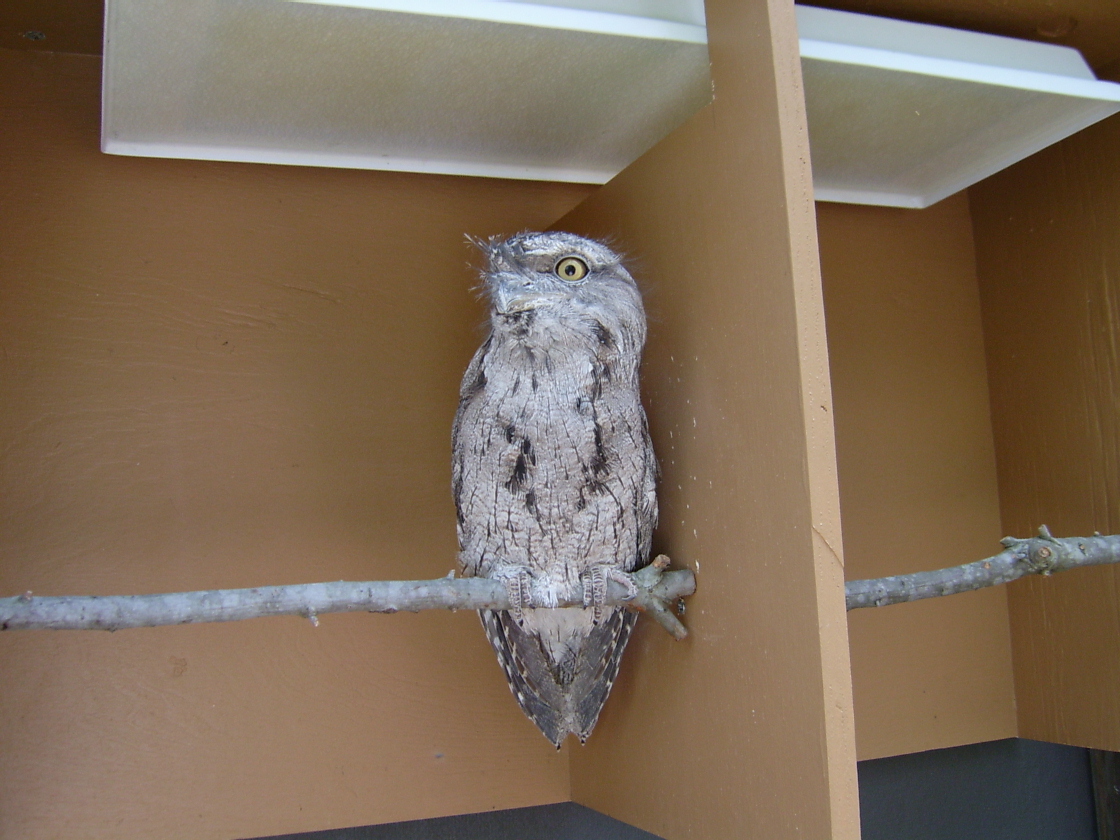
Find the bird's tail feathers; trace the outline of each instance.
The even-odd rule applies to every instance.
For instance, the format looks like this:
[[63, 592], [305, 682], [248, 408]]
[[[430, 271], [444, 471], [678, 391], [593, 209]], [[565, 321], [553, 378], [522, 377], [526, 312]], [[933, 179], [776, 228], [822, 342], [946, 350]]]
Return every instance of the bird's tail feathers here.
[[569, 732], [576, 734], [583, 743], [590, 736], [617, 676], [623, 652], [637, 618], [636, 613], [616, 608], [605, 613], [601, 621], [593, 627], [572, 655], [559, 663], [553, 661], [536, 633], [527, 631], [506, 611], [481, 610], [480, 615], [486, 634], [497, 654], [513, 695], [524, 712], [558, 749]]

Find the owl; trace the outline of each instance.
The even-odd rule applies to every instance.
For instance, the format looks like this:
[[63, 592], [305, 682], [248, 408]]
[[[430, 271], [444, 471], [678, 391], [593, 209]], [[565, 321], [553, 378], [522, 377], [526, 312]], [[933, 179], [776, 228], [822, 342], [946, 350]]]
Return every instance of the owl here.
[[[453, 431], [453, 487], [462, 573], [501, 581], [510, 595], [511, 611], [480, 610], [483, 626], [520, 708], [557, 748], [571, 732], [584, 742], [592, 731], [615, 678], [637, 614], [622, 608], [603, 605], [608, 581], [615, 578], [634, 591], [625, 574], [647, 564], [657, 513], [655, 486], [657, 467], [639, 391], [639, 363], [647, 329], [640, 291], [616, 254], [602, 243], [567, 233], [550, 231], [477, 242], [487, 261], [482, 277], [490, 305], [490, 333], [474, 355], [463, 377]], [[582, 584], [586, 607], [557, 608], [558, 598]]]

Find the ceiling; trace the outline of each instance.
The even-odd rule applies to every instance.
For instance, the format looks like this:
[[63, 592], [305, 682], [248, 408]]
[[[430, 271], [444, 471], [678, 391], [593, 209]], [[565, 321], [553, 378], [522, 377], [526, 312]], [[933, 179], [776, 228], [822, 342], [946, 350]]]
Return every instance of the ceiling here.
[[809, 5], [933, 24], [1073, 47], [1079, 50], [1098, 76], [1115, 80], [1120, 72], [1120, 2], [1109, 0], [814, 0]]
[[[814, 0], [809, 5], [890, 17], [1071, 46], [1080, 50], [1096, 73], [1105, 78], [1120, 79], [1120, 2], [1112, 0]], [[95, 54], [101, 54], [103, 0], [5, 0], [0, 5], [0, 48]]]

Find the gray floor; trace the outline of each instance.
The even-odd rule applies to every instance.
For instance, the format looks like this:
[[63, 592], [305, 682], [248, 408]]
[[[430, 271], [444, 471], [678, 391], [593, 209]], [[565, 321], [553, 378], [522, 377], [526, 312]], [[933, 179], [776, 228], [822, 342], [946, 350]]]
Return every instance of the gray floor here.
[[1069, 840], [1096, 840], [1097, 836], [1088, 751], [1084, 749], [1021, 739], [1010, 739], [863, 762], [858, 766], [863, 840]]
[[656, 836], [582, 806], [570, 802], [557, 804], [356, 828], [288, 835], [260, 840], [507, 840], [643, 840], [660, 840]]

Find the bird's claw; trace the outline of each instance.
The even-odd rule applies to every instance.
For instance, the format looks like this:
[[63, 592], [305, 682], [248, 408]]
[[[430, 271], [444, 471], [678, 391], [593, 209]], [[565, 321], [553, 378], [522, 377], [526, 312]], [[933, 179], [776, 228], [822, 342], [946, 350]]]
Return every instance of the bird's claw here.
[[511, 606], [509, 611], [519, 625], [523, 624], [524, 618], [524, 610], [533, 607], [532, 592], [532, 578], [528, 570], [518, 567], [508, 570], [496, 570], [493, 577], [501, 581], [505, 589]]
[[584, 608], [593, 608], [593, 620], [597, 623], [601, 622], [604, 606], [607, 599], [608, 580], [613, 580], [623, 585], [627, 592], [625, 599], [629, 600], [634, 598], [638, 593], [637, 587], [629, 575], [614, 566], [600, 565], [593, 565], [581, 575], [584, 584], [583, 591]]

